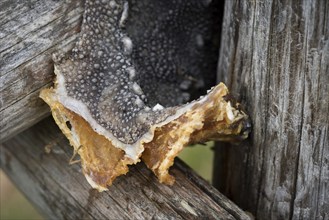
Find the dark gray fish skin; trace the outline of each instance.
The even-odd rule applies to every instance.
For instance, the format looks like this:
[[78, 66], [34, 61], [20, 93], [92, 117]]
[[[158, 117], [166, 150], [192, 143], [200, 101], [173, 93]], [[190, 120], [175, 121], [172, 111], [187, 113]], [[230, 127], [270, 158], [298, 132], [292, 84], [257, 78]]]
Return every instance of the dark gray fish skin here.
[[152, 125], [159, 123], [175, 113], [180, 106], [211, 87], [215, 81], [216, 66], [218, 46], [216, 42], [217, 20], [216, 8], [204, 1], [196, 0], [171, 0], [167, 1], [155, 0], [107, 1], [86, 1], [85, 10], [80, 37], [66, 63], [62, 60], [57, 62], [56, 67], [64, 77], [67, 96], [84, 103], [95, 121], [119, 140], [126, 144], [133, 144], [147, 132]]

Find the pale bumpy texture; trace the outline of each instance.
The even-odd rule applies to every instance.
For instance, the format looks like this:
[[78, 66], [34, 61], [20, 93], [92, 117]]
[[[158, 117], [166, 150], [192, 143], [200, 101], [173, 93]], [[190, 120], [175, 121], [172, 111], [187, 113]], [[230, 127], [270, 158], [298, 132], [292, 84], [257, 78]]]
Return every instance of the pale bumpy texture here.
[[80, 155], [84, 173], [90, 184], [94, 187], [103, 190], [112, 183], [115, 177], [128, 171], [127, 165], [137, 163], [141, 156], [148, 167], [152, 169], [161, 182], [172, 184], [174, 179], [168, 174], [168, 169], [173, 163], [173, 159], [187, 144], [210, 140], [221, 140], [237, 136], [245, 138], [248, 132], [245, 128], [247, 118], [246, 114], [232, 106], [231, 102], [226, 100], [227, 90], [224, 84], [217, 85], [204, 97], [190, 103], [186, 103], [210, 87], [214, 81], [218, 46], [216, 42], [216, 3], [196, 0], [190, 1], [171, 0], [169, 1], [139, 0], [123, 1], [104, 1], [86, 1], [84, 16], [79, 39], [71, 53], [66, 55], [54, 55], [56, 79], [55, 88], [43, 91], [41, 97], [50, 105], [55, 120], [74, 147], [76, 153]]

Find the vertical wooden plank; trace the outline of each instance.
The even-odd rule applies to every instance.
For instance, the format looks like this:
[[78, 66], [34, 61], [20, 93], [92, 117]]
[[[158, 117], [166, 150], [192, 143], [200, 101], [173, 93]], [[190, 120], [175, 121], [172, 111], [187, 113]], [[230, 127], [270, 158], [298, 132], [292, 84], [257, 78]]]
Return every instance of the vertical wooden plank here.
[[[228, 171], [218, 171], [225, 176], [217, 177], [221, 183], [221, 189], [243, 208], [252, 212], [257, 218], [288, 219], [328, 219], [329, 207], [328, 181], [329, 159], [329, 144], [328, 137], [329, 127], [329, 61], [328, 57], [329, 45], [329, 2], [320, 0], [308, 1], [274, 1], [270, 0], [260, 1], [235, 1], [226, 1], [218, 73], [218, 79], [227, 83], [235, 96], [243, 103], [251, 117], [253, 124], [253, 132], [249, 141], [242, 146], [221, 147], [217, 152], [216, 168], [220, 169], [227, 167]], [[226, 158], [220, 158], [219, 154], [227, 154]]]

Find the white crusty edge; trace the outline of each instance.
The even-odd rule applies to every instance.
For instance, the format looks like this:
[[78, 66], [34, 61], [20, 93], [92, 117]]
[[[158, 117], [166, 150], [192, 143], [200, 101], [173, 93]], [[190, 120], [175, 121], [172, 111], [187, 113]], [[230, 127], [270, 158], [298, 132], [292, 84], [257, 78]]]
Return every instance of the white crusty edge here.
[[183, 106], [177, 110], [175, 114], [170, 116], [162, 122], [153, 125], [147, 133], [146, 133], [132, 145], [123, 143], [115, 137], [108, 131], [100, 125], [97, 122], [92, 116], [84, 103], [68, 96], [65, 86], [65, 79], [58, 69], [55, 64], [55, 73], [57, 77], [57, 86], [55, 90], [57, 98], [62, 105], [84, 118], [91, 126], [95, 132], [102, 135], [108, 139], [116, 147], [121, 149], [125, 151], [126, 156], [133, 160], [135, 163], [139, 162], [141, 154], [144, 150], [143, 144], [151, 142], [153, 140], [155, 129], [164, 125], [176, 119], [188, 111], [191, 107], [197, 103], [202, 103], [206, 101], [208, 96], [213, 90], [209, 91], [207, 96], [205, 96], [197, 100]]

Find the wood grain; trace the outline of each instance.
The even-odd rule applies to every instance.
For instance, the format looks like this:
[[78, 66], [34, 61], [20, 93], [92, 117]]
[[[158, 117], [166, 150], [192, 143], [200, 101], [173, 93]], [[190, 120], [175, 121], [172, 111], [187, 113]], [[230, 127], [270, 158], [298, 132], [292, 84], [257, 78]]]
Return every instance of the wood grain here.
[[329, 219], [329, 113], [329, 1], [316, 0], [310, 1], [295, 1], [291, 0], [281, 1], [266, 0], [262, 1], [245, 1], [234, 0], [226, 1], [218, 73], [219, 80], [227, 83], [235, 96], [243, 103], [251, 117], [253, 124], [253, 132], [248, 144], [241, 146], [221, 146], [217, 152], [216, 163], [218, 179], [222, 179], [219, 188], [241, 207], [250, 211], [259, 219]]
[[[130, 167], [130, 171], [126, 176], [122, 176], [117, 179], [108, 191], [100, 193], [92, 189], [87, 182], [81, 172], [80, 164], [68, 165], [72, 152], [72, 148], [54, 123], [52, 119], [48, 118], [4, 143], [1, 147], [1, 167], [10, 178], [47, 219], [180, 219], [251, 219], [246, 214], [209, 184], [197, 175], [181, 161], [177, 160], [171, 171], [176, 178], [176, 183], [172, 186], [160, 184], [150, 170], [142, 163]], [[51, 149], [50, 153], [46, 153], [46, 149]]]
[[45, 103], [39, 100], [38, 96], [41, 89], [46, 86], [50, 86], [54, 76], [53, 70], [52, 53], [59, 51], [66, 52], [71, 49], [79, 31], [82, 18], [83, 6], [83, 0], [56, 1], [48, 0], [35, 1], [8, 0], [6, 1], [0, 1], [0, 91], [1, 95], [0, 100], [0, 129], [1, 141], [6, 140], [24, 129], [32, 125], [49, 114]]

